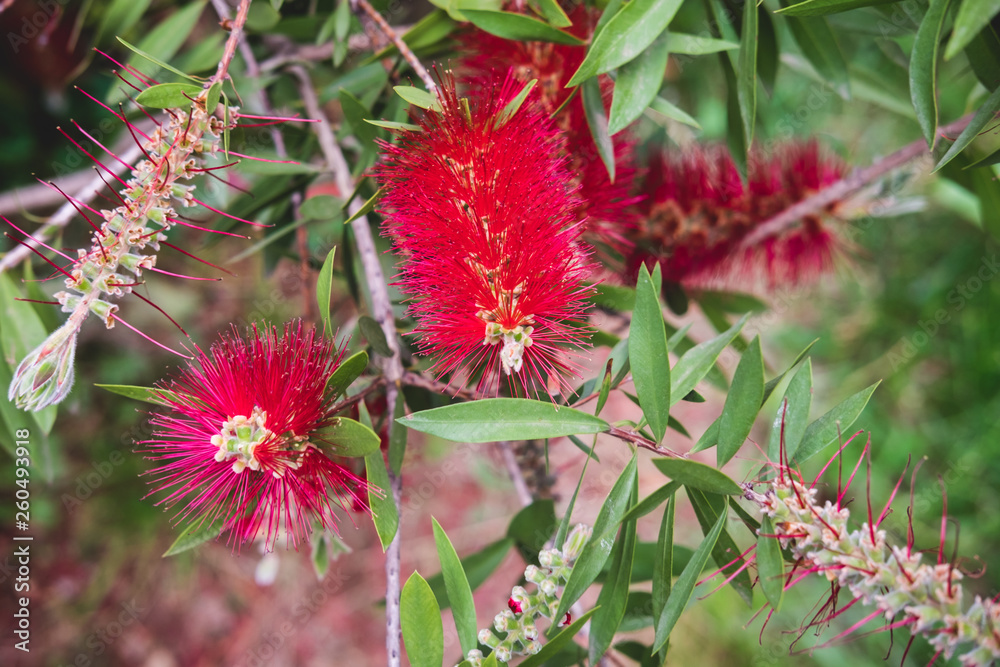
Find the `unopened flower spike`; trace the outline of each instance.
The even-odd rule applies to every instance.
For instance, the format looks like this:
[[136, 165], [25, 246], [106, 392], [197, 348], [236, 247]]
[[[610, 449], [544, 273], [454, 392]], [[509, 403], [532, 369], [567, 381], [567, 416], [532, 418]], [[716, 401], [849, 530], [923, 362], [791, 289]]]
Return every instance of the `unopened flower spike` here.
[[[845, 502], [846, 492], [870, 448], [870, 441], [844, 487], [838, 489], [834, 500], [819, 501], [817, 479], [808, 485], [786, 460], [775, 464], [777, 475], [758, 491], [750, 484], [746, 485], [744, 497], [757, 504], [771, 520], [776, 537], [795, 559], [792, 571], [785, 579], [786, 590], [811, 575], [819, 575], [832, 584], [831, 601], [801, 632], [829, 621], [856, 603], [871, 609], [863, 618], [831, 641], [843, 639], [867, 623], [882, 617], [886, 631], [906, 626], [914, 636], [922, 635], [941, 656], [958, 659], [966, 667], [991, 665], [1000, 660], [1000, 604], [997, 600], [976, 596], [970, 605], [965, 604], [961, 572], [944, 558], [946, 517], [942, 518], [941, 539], [935, 557], [929, 563], [923, 552], [914, 549], [912, 526], [905, 546], [888, 544], [886, 531], [880, 527], [902, 482], [902, 475], [884, 508], [875, 516], [869, 499], [867, 521], [856, 527], [849, 525], [851, 513]], [[846, 606], [837, 606], [836, 597], [846, 588], [855, 600]], [[849, 440], [834, 457], [840, 457]]]
[[589, 251], [580, 241], [582, 226], [575, 221], [576, 189], [566, 168], [558, 132], [541, 112], [527, 104], [507, 118], [503, 111], [524, 87], [511, 78], [469, 91], [460, 98], [450, 77], [445, 78], [439, 90], [440, 111], [429, 111], [416, 118], [422, 131], [401, 132], [396, 143], [384, 145], [385, 159], [375, 172], [387, 192], [379, 204], [386, 221], [385, 229], [403, 260], [399, 280], [402, 291], [411, 297], [410, 312], [418, 323], [414, 332], [422, 352], [436, 359], [432, 370], [439, 375], [477, 377], [481, 393], [496, 394], [503, 378], [513, 393], [547, 387], [547, 381], [565, 382], [565, 376], [575, 370], [565, 350], [585, 346], [584, 316], [589, 288], [583, 284], [591, 270]]
[[337, 533], [337, 509], [360, 508], [367, 512], [367, 484], [331, 457], [337, 454], [337, 443], [328, 441], [323, 431], [337, 419], [331, 411], [336, 397], [326, 384], [339, 366], [343, 350], [314, 330], [306, 332], [300, 322], [285, 325], [284, 330], [252, 328], [243, 336], [235, 332], [223, 337], [207, 354], [198, 349], [196, 359], [171, 379], [159, 385], [169, 412], [152, 416], [153, 436], [139, 445], [155, 466], [148, 473], [153, 494], [166, 494], [157, 504], [181, 508], [174, 517], [181, 523], [218, 527], [237, 548], [260, 537], [268, 551], [283, 532], [290, 547], [299, 545], [317, 527]]
[[[561, 619], [554, 618], [558, 611], [564, 586], [568, 580], [574, 564], [592, 533], [592, 528], [579, 523], [571, 530], [561, 548], [544, 549], [539, 552], [539, 566], [529, 565], [524, 572], [525, 581], [534, 586], [535, 592], [530, 592], [522, 586], [514, 586], [506, 608], [495, 616], [492, 628], [481, 629], [477, 637], [480, 643], [491, 648], [498, 662], [509, 663], [516, 655], [534, 655], [542, 649], [541, 636], [536, 622], [543, 617], [551, 625], [562, 626], [570, 624], [572, 619], [568, 613]], [[475, 667], [481, 667], [484, 659], [483, 653], [476, 648], [468, 652], [466, 659]]]

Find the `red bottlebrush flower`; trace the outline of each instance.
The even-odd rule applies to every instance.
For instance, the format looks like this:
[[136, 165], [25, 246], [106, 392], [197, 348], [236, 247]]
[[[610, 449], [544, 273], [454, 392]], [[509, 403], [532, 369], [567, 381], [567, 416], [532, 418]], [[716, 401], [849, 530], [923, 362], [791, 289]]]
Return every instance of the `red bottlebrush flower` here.
[[[504, 39], [479, 30], [464, 33], [462, 66], [474, 86], [486, 86], [498, 73], [510, 72], [522, 84], [537, 78], [540, 94], [536, 99], [542, 110], [553, 119], [566, 138], [566, 151], [574, 181], [580, 185], [581, 198], [576, 210], [577, 220], [586, 221], [586, 237], [588, 241], [624, 253], [630, 246], [628, 231], [636, 225], [638, 220], [634, 206], [638, 199], [633, 194], [636, 171], [633, 161], [634, 143], [627, 133], [620, 133], [613, 137], [616, 181], [611, 182], [591, 134], [580, 93], [563, 106], [575, 89], [565, 87], [584, 59], [587, 45], [569, 45], [541, 42], [524, 42]], [[569, 14], [572, 24], [567, 31], [586, 41], [591, 36], [600, 12], [581, 5]], [[609, 108], [613, 86], [609, 77], [602, 76], [600, 80], [605, 106]]]
[[322, 431], [336, 420], [330, 411], [335, 398], [326, 389], [327, 382], [340, 363], [342, 352], [314, 331], [304, 332], [301, 323], [287, 326], [280, 337], [276, 328], [260, 331], [254, 326], [245, 338], [235, 335], [224, 337], [207, 354], [199, 351], [197, 359], [170, 381], [162, 384], [163, 398], [172, 412], [152, 416], [155, 430], [144, 451], [158, 466], [149, 471], [155, 491], [168, 493], [160, 502], [169, 507], [184, 503], [177, 517], [204, 525], [221, 524], [237, 547], [262, 535], [269, 550], [281, 529], [290, 544], [295, 546], [312, 531], [314, 523], [337, 532], [334, 506], [350, 509], [352, 501], [367, 506], [359, 493], [366, 484], [333, 459], [337, 444], [326, 440]]
[[437, 358], [433, 370], [439, 374], [482, 371], [478, 386], [481, 392], [496, 394], [502, 374], [514, 393], [518, 384], [527, 392], [532, 378], [543, 388], [548, 377], [561, 378], [573, 369], [562, 348], [584, 346], [583, 314], [589, 290], [582, 283], [589, 274], [588, 251], [579, 241], [581, 226], [575, 222], [576, 195], [560, 154], [559, 134], [542, 114], [527, 105], [508, 117], [503, 112], [522, 87], [509, 76], [503, 84], [475, 89], [470, 100], [460, 100], [450, 80], [441, 85], [441, 111], [429, 111], [418, 120], [422, 131], [402, 132], [397, 143], [385, 146], [384, 162], [377, 170], [378, 181], [388, 189], [380, 204], [389, 234], [403, 260], [399, 282], [404, 292], [415, 298], [410, 306], [422, 352]]
[[635, 249], [627, 260], [626, 276], [635, 275], [640, 264], [660, 263], [665, 279], [698, 287], [731, 286], [749, 278], [762, 278], [770, 285], [794, 283], [814, 277], [830, 268], [839, 242], [820, 214], [805, 217], [800, 225], [749, 249], [740, 249], [741, 241], [762, 222], [841, 178], [845, 168], [840, 162], [823, 156], [815, 142], [790, 144], [780, 147], [772, 158], [751, 154], [747, 186], [743, 184], [730, 154], [722, 147], [696, 150], [676, 159], [658, 155], [650, 166], [645, 185], [647, 198], [643, 205], [645, 220], [635, 232]]

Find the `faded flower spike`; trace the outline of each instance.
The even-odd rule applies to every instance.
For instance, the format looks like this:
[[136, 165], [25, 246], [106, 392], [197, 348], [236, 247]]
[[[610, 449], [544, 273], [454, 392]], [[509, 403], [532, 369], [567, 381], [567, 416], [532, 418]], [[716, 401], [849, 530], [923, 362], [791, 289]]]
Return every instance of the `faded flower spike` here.
[[[135, 293], [141, 300], [148, 301], [132, 289], [142, 284], [143, 271], [163, 272], [155, 267], [160, 246], [176, 247], [167, 242], [166, 232], [176, 225], [191, 226], [177, 210], [204, 204], [194, 197], [194, 185], [187, 182], [207, 169], [199, 167], [199, 158], [219, 152], [222, 132], [236, 121], [236, 108], [227, 107], [226, 122], [206, 107], [210, 94], [206, 89], [187, 107], [166, 110], [169, 119], [155, 124], [148, 134], [121, 114], [107, 109], [125, 123], [146, 159], [130, 166], [127, 178], [120, 178], [67, 133], [62, 133], [95, 162], [100, 173], [117, 180], [121, 188], [116, 194], [119, 206], [99, 211], [67, 195], [67, 200], [94, 229], [91, 248], [78, 250], [72, 257], [42, 245], [70, 262], [62, 268], [47, 258], [42, 257], [64, 276], [65, 291], [58, 292], [53, 296], [63, 312], [70, 313], [66, 323], [29, 354], [16, 369], [7, 397], [23, 409], [37, 411], [63, 400], [72, 388], [73, 362], [77, 334], [89, 315], [94, 314], [110, 329], [119, 321], [128, 328], [134, 328], [120, 318], [116, 301], [126, 294]], [[104, 147], [77, 125], [81, 134], [98, 146]], [[145, 85], [150, 83], [137, 72], [129, 71]], [[108, 152], [116, 161], [122, 159]]]
[[[823, 576], [832, 584], [831, 598], [802, 631], [821, 626], [857, 603], [872, 609], [865, 617], [833, 640], [841, 639], [874, 619], [884, 618], [886, 631], [908, 626], [913, 636], [922, 635], [946, 660], [956, 656], [964, 666], [986, 666], [1000, 660], [1000, 606], [996, 599], [975, 598], [968, 608], [963, 602], [962, 573], [944, 557], [946, 517], [942, 519], [942, 532], [935, 562], [926, 562], [924, 554], [914, 548], [912, 525], [905, 548], [888, 544], [886, 532], [879, 526], [888, 515], [895, 491], [877, 517], [873, 515], [869, 500], [868, 520], [857, 528], [849, 527], [850, 512], [845, 503], [846, 491], [862, 463], [860, 459], [845, 487], [837, 490], [835, 501], [819, 502], [816, 481], [806, 485], [795, 470], [785, 465], [778, 465], [778, 474], [760, 494], [747, 487], [744, 497], [757, 503], [772, 522], [774, 534], [761, 536], [777, 538], [783, 547], [790, 549], [795, 565], [783, 581], [786, 589], [811, 574]], [[836, 598], [842, 589], [848, 590], [855, 600], [839, 609]], [[870, 439], [862, 458], [870, 449]]]
[[254, 326], [244, 338], [233, 333], [213, 346], [208, 354], [199, 351], [195, 362], [160, 387], [162, 399], [171, 411], [151, 418], [155, 431], [142, 450], [157, 465], [147, 473], [154, 493], [168, 494], [157, 504], [184, 505], [177, 515], [178, 520], [228, 532], [236, 547], [260, 537], [268, 550], [282, 531], [292, 547], [308, 537], [315, 525], [337, 532], [336, 508], [367, 507], [365, 483], [330, 457], [337, 455], [337, 443], [329, 441], [323, 431], [338, 421], [330, 411], [335, 398], [326, 386], [340, 362], [341, 354], [333, 343], [298, 323], [286, 325], [281, 335], [274, 327], [261, 331]]
[[[555, 616], [558, 611], [562, 590], [583, 547], [592, 535], [592, 528], [579, 523], [570, 532], [561, 549], [544, 549], [539, 554], [539, 567], [530, 564], [524, 572], [525, 579], [536, 586], [536, 592], [530, 594], [523, 586], [515, 586], [508, 601], [508, 608], [495, 616], [493, 626], [479, 631], [478, 638], [480, 643], [491, 648], [498, 662], [507, 663], [516, 655], [534, 655], [542, 649], [541, 634], [536, 624], [539, 618], [546, 618], [550, 625], [564, 626], [572, 622], [569, 612], [556, 622]], [[474, 667], [482, 667], [484, 660], [483, 653], [476, 648], [468, 652], [466, 659]]]
[[582, 283], [591, 271], [587, 250], [579, 240], [582, 227], [575, 221], [576, 191], [567, 172], [558, 132], [543, 115], [527, 104], [519, 109], [508, 108], [523, 87], [510, 77], [500, 85], [483, 86], [470, 91], [470, 97], [460, 99], [450, 78], [442, 82], [440, 106], [419, 117], [420, 131], [403, 131], [395, 144], [385, 146], [385, 160], [376, 173], [386, 192], [380, 204], [388, 232], [403, 260], [399, 280], [402, 290], [413, 298], [409, 310], [418, 323], [415, 332], [422, 352], [435, 358], [433, 369], [438, 375], [463, 373], [471, 378], [479, 375], [478, 390], [496, 395], [503, 377], [513, 393], [530, 392], [532, 384], [545, 388], [550, 378], [563, 383], [573, 368], [563, 351], [587, 343], [583, 323], [589, 289]]
[[633, 280], [641, 264], [660, 263], [664, 279], [694, 287], [740, 287], [748, 280], [762, 280], [767, 286], [790, 285], [816, 277], [831, 268], [840, 243], [829, 221], [835, 207], [804, 217], [797, 226], [763, 241], [759, 246], [741, 250], [741, 243], [759, 224], [840, 179], [846, 168], [838, 161], [823, 155], [815, 142], [780, 145], [772, 157], [751, 153], [747, 183], [743, 183], [730, 153], [722, 147], [690, 149], [681, 156], [654, 155], [643, 189], [646, 198], [642, 205], [644, 220], [634, 232], [635, 247], [627, 261], [626, 278]]

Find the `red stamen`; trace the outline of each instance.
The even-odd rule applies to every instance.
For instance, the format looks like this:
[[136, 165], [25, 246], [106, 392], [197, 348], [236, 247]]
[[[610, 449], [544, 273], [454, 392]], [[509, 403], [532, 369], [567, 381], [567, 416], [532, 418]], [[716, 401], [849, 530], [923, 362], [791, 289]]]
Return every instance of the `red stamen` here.
[[234, 273], [205, 260], [202, 259], [166, 241], [161, 241], [162, 244], [174, 249], [189, 257], [190, 257], [204, 264], [222, 271], [231, 276], [235, 277]]
[[132, 292], [133, 295], [139, 298], [162, 314], [179, 330], [188, 338], [190, 338], [190, 336], [178, 322], [177, 322], [167, 313], [160, 307], [148, 299], [137, 292]]
[[250, 239], [251, 237], [230, 232], [198, 226], [177, 218], [168, 218], [169, 222], [190, 228], [211, 233], [215, 233], [245, 239]]
[[215, 208], [197, 199], [192, 199], [197, 203], [214, 212], [225, 217], [257, 227], [265, 228], [273, 225], [266, 225], [237, 217]]
[[93, 160], [99, 166], [104, 169], [124, 186], [127, 187], [127, 184], [122, 179], [88, 151], [83, 148], [82, 146], [60, 127], [55, 128], [62, 134], [82, 152]]
[[129, 324], [119, 317], [112, 313], [111, 316], [115, 321], [120, 323], [159, 347], [176, 355], [186, 359], [191, 359], [191, 357], [176, 351], [162, 344], [145, 334], [135, 327]]
[[158, 273], [175, 277], [198, 281], [218, 281], [223, 280], [220, 278], [204, 278], [191, 276], [169, 272], [152, 266], [150, 270]]
[[15, 238], [5, 231], [4, 235], [13, 241], [29, 249], [40, 257], [55, 269], [71, 280], [73, 280], [72, 275], [67, 272], [62, 268], [57, 265], [34, 247], [23, 241]]

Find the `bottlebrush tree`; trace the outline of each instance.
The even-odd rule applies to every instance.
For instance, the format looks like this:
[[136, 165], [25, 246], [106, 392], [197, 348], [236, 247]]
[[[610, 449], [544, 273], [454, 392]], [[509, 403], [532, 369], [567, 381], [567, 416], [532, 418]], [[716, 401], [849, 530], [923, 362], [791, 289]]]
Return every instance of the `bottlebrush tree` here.
[[[870, 267], [890, 272], [901, 261], [859, 234], [937, 211], [966, 218], [983, 254], [916, 333], [888, 353], [910, 360], [974, 299], [992, 299], [1000, 221], [997, 129], [1000, 116], [1000, 4], [992, 1], [768, 0], [760, 4], [722, 0], [471, 0], [406, 4], [363, 0], [107, 1], [87, 4], [0, 2], [0, 21], [9, 32], [10, 85], [45, 100], [72, 157], [35, 169], [38, 182], [0, 198], [9, 243], [0, 261], [0, 375], [10, 387], [0, 415], [18, 510], [15, 537], [31, 535], [43, 574], [55, 555], [56, 527], [84, 525], [81, 493], [58, 495], [74, 476], [73, 461], [92, 461], [100, 479], [85, 488], [116, 506], [167, 509], [152, 538], [171, 532], [166, 568], [207, 566], [203, 553], [254, 562], [255, 587], [276, 582], [275, 552], [306, 550], [320, 582], [357, 532], [371, 537], [366, 559], [383, 561], [386, 591], [351, 589], [368, 606], [384, 601], [384, 649], [355, 640], [371, 664], [420, 666], [664, 664], [705, 660], [683, 637], [697, 598], [723, 599], [742, 624], [763, 616], [761, 640], [798, 659], [869, 635], [906, 636], [899, 660], [986, 666], [1000, 660], [1000, 608], [990, 582], [959, 556], [959, 527], [992, 544], [965, 502], [948, 512], [947, 462], [922, 460], [923, 450], [890, 452], [899, 469], [880, 471], [871, 464], [884, 433], [862, 430], [885, 364], [861, 354], [847, 384], [823, 363], [827, 343], [802, 345], [776, 325], [821, 318], [838, 300], [880, 289]], [[519, 501], [502, 537], [476, 551], [448, 537], [477, 530], [415, 508], [407, 481], [418, 460], [469, 445], [481, 460], [500, 460], [510, 481], [480, 478], [477, 495], [499, 484]], [[144, 402], [127, 435], [129, 481], [103, 484], [116, 470], [77, 429], [131, 401]], [[293, 639], [268, 646], [292, 664], [314, 649], [298, 629], [301, 625], [255, 626]], [[467, 461], [432, 485], [456, 508], [474, 505], [453, 479], [477, 465]], [[495, 591], [484, 584], [513, 550], [521, 560]], [[268, 660], [252, 648], [236, 657], [222, 648], [206, 653], [227, 664]], [[801, 588], [823, 591], [820, 603], [790, 612]], [[927, 487], [942, 507], [930, 538], [926, 523]], [[437, 564], [418, 557], [420, 532], [434, 541]], [[938, 277], [932, 264], [910, 290], [924, 294]], [[863, 312], [824, 335], [865, 327]], [[38, 618], [59, 606], [31, 597]], [[38, 125], [9, 102], [12, 121]], [[996, 368], [995, 346], [977, 363]], [[552, 485], [578, 474], [555, 499]], [[52, 147], [25, 134], [41, 156]], [[125, 665], [126, 649], [103, 643]]]

